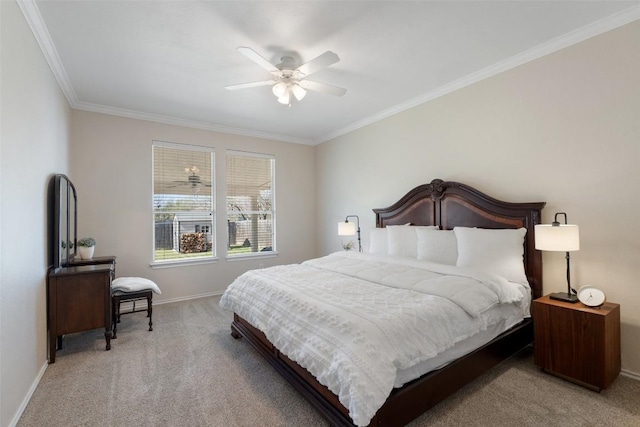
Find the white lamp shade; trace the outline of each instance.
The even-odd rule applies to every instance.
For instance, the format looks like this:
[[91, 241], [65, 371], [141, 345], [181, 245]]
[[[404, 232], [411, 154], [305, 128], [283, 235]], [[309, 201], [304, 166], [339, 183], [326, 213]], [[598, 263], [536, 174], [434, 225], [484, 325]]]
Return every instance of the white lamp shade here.
[[352, 235], [356, 234], [356, 226], [355, 222], [339, 222], [338, 225], [338, 235], [344, 236], [348, 235]]
[[283, 95], [278, 98], [278, 102], [282, 104], [287, 105], [290, 103], [290, 94], [288, 90], [283, 94]]
[[562, 252], [576, 251], [580, 249], [579, 240], [579, 228], [577, 225], [563, 224], [555, 226], [550, 224], [535, 225], [535, 248], [539, 250], [552, 251], [564, 251]]
[[282, 82], [278, 82], [280, 83], [275, 84], [272, 89], [273, 94], [277, 97], [281, 97], [286, 93], [288, 89], [286, 84]]
[[298, 84], [294, 84], [291, 89], [292, 92], [295, 97], [298, 101], [300, 101], [305, 97], [306, 93], [305, 89], [304, 89]]

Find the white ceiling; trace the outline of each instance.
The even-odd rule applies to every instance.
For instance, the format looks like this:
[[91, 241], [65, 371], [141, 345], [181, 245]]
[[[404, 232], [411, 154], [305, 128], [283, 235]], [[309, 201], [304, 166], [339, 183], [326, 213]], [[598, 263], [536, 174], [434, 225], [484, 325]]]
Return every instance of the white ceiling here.
[[[640, 1], [263, 1], [42, 1], [18, 0], [72, 108], [94, 111], [293, 142], [316, 144], [569, 45], [640, 18]], [[341, 61], [312, 75], [315, 81], [348, 88], [343, 98], [311, 91], [303, 100], [289, 108], [278, 103], [268, 86], [235, 91], [225, 91], [224, 86], [270, 79], [269, 73], [236, 51], [237, 46], [249, 46], [276, 65], [285, 52], [304, 63], [329, 50], [338, 54]]]

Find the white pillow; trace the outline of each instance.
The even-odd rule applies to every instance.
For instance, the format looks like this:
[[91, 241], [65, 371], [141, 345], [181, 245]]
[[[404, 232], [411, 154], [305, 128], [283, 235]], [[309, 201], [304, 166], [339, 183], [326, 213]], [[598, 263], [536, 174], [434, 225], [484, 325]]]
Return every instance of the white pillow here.
[[437, 230], [439, 226], [420, 226], [399, 225], [386, 227], [388, 230], [388, 254], [394, 256], [410, 257], [416, 259], [417, 257], [417, 249], [418, 243], [416, 231], [418, 229], [430, 229]]
[[147, 290], [151, 290], [157, 294], [161, 294], [160, 290], [156, 283], [150, 280], [145, 278], [135, 277], [122, 277], [116, 279], [112, 281], [111, 288], [112, 291], [133, 292]]
[[527, 284], [523, 261], [525, 228], [515, 229], [490, 229], [455, 227], [454, 231], [457, 242], [458, 257], [456, 265], [475, 269], [497, 274], [511, 282]]
[[388, 237], [387, 228], [376, 228], [371, 230], [370, 235], [369, 253], [375, 254], [379, 254], [388, 255]]
[[436, 230], [420, 228], [416, 230], [418, 240], [417, 255], [417, 259], [449, 265], [456, 265], [458, 254], [456, 236], [452, 230]]

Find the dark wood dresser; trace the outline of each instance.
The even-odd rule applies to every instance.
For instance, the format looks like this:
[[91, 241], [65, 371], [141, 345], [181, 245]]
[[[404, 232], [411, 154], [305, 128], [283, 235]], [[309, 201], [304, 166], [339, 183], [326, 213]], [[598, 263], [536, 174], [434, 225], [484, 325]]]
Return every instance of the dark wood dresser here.
[[115, 257], [103, 257], [90, 260], [79, 261], [68, 266], [50, 270], [48, 277], [47, 292], [49, 363], [55, 363], [56, 350], [62, 347], [62, 339], [64, 334], [79, 332], [100, 328], [105, 328], [106, 351], [110, 349], [110, 342], [112, 335], [111, 300], [111, 282], [115, 274]]
[[606, 302], [598, 308], [588, 307], [581, 303], [570, 303], [554, 300], [545, 296], [533, 302], [534, 337], [535, 343], [534, 359], [536, 364], [548, 372], [597, 391], [607, 388], [619, 374], [621, 369], [620, 324], [620, 304]]

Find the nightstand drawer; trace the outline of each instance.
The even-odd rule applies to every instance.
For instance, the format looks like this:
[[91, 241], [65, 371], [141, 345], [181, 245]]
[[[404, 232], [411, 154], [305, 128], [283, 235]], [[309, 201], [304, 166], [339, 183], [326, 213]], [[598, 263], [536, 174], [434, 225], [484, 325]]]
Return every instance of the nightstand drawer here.
[[579, 302], [574, 304], [553, 300], [546, 296], [533, 301], [533, 310], [535, 350], [534, 356], [536, 364], [548, 372], [597, 390], [607, 388], [619, 374], [621, 366], [620, 345], [620, 308], [618, 304], [606, 303], [596, 309], [587, 307]]

